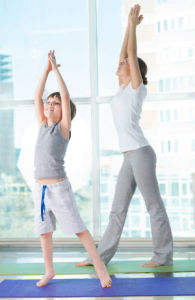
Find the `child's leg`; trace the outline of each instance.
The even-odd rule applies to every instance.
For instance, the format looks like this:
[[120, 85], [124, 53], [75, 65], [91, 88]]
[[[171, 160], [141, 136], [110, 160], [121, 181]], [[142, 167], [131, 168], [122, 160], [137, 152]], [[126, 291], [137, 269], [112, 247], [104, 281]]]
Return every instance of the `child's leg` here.
[[104, 264], [100, 258], [96, 249], [93, 238], [88, 230], [86, 230], [77, 234], [78, 238], [79, 237], [85, 248], [88, 252], [92, 260], [96, 271], [99, 278], [101, 282], [102, 287], [110, 287], [112, 282], [110, 277]]
[[37, 281], [37, 286], [39, 286], [39, 287], [47, 285], [47, 284], [55, 275], [53, 265], [53, 248], [52, 237], [53, 233], [51, 232], [45, 234], [41, 234], [41, 242], [42, 250], [45, 266], [45, 274], [42, 279], [38, 282]]

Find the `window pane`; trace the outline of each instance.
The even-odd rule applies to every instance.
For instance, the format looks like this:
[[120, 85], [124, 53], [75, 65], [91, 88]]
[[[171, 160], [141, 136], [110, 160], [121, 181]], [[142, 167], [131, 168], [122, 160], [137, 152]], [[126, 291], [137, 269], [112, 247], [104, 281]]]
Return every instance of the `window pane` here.
[[[60, 69], [69, 89], [70, 93], [72, 97], [78, 97], [89, 96], [89, 55], [88, 4], [88, 0], [77, 0], [75, 10], [75, 1], [56, 0], [54, 6], [54, 2], [50, 0], [31, 0], [27, 1], [23, 0], [18, 1], [6, 0], [0, 1], [0, 34], [2, 42], [0, 54], [8, 54], [12, 63], [11, 67], [13, 72], [14, 96], [15, 99], [32, 99], [37, 81], [44, 69], [47, 61], [47, 54], [50, 49], [54, 49], [56, 52], [57, 63], [61, 64]], [[55, 78], [52, 73], [49, 77], [45, 95], [59, 89]]]

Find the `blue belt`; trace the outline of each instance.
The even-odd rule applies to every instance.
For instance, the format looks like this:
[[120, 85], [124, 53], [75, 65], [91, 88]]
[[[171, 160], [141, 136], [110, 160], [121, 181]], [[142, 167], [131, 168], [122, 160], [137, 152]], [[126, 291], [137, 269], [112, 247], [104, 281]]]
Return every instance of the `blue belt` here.
[[42, 221], [44, 221], [44, 217], [43, 216], [45, 213], [45, 203], [44, 202], [45, 190], [47, 186], [45, 185], [43, 185], [42, 189], [42, 193], [41, 208], [41, 217]]

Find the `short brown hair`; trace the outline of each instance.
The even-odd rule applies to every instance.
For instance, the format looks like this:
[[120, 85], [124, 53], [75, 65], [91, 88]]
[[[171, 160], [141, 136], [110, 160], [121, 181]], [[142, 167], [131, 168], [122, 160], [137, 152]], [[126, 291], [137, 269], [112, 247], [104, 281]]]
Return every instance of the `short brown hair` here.
[[[76, 114], [76, 107], [72, 100], [70, 99], [71, 116], [71, 119], [72, 121], [75, 116]], [[47, 98], [47, 101], [51, 96], [52, 98], [57, 97], [61, 102], [61, 96], [59, 92], [54, 92], [50, 94]]]

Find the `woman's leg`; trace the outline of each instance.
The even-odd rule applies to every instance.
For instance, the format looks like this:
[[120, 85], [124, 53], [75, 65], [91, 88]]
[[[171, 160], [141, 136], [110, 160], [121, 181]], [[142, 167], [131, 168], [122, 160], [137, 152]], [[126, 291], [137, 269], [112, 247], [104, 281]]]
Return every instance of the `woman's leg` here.
[[41, 234], [41, 242], [42, 250], [45, 266], [45, 274], [42, 279], [38, 282], [37, 281], [37, 286], [39, 287], [47, 285], [47, 284], [55, 275], [54, 269], [53, 266], [53, 248], [52, 237], [53, 233], [51, 232], [45, 234]]
[[148, 266], [167, 265], [172, 264], [173, 249], [173, 245], [172, 234], [168, 218], [163, 202], [161, 198], [158, 184], [156, 174], [156, 156], [154, 151], [151, 146], [146, 146], [135, 151], [133, 156], [131, 156], [132, 160], [132, 166], [135, 179], [138, 187], [145, 201], [148, 212], [150, 216], [152, 236], [154, 252], [153, 259], [143, 266]]
[[[114, 199], [113, 202], [112, 207], [109, 218], [109, 222], [105, 232], [98, 246], [98, 252], [103, 262], [106, 264], [111, 260], [117, 250], [120, 239], [128, 210], [131, 199], [136, 189], [136, 185], [133, 174], [129, 158], [130, 152], [124, 153], [124, 161], [119, 174], [116, 186]], [[88, 265], [92, 263], [92, 262], [89, 256], [85, 261], [76, 265], [79, 266], [83, 266]]]
[[84, 231], [77, 234], [91, 258], [93, 262], [95, 269], [99, 278], [101, 282], [102, 287], [110, 287], [112, 282], [110, 277], [104, 264], [100, 258], [98, 254], [97, 250], [95, 246], [94, 241], [89, 231], [87, 230]]

